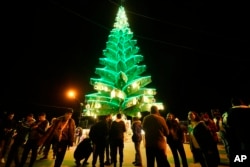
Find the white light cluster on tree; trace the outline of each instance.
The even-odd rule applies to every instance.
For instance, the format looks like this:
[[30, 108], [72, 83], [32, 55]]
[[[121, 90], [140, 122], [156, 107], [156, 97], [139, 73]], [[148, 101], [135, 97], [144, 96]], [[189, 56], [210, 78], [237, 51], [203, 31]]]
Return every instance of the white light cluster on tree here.
[[136, 46], [137, 41], [133, 39], [133, 34], [130, 30], [127, 17], [123, 6], [120, 6], [115, 20], [114, 27], [111, 31], [106, 44], [106, 49], [103, 50], [103, 57], [99, 58], [99, 63], [104, 67], [96, 69], [95, 73], [101, 77], [99, 78], [91, 78], [90, 83], [93, 87], [96, 93], [89, 94], [85, 95], [86, 106], [84, 111], [86, 115], [101, 115], [121, 113], [131, 116], [137, 116], [141, 114], [139, 112], [148, 111], [152, 105], [156, 105], [159, 109], [163, 109], [163, 103], [157, 103], [154, 97], [156, 94], [156, 89], [152, 88], [145, 88], [151, 81], [151, 76], [140, 76], [146, 71], [146, 66], [140, 64], [143, 60], [143, 56], [138, 53], [140, 48]]

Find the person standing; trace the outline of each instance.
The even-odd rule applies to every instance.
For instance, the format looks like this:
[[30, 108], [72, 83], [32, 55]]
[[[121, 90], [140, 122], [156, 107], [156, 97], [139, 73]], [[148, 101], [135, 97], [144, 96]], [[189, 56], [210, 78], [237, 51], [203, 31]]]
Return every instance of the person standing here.
[[[45, 143], [44, 145], [40, 147], [40, 150], [44, 152], [43, 153], [44, 156], [39, 159], [42, 160], [48, 159], [48, 155], [51, 148], [52, 148], [53, 154], [53, 159], [55, 159], [54, 143], [55, 139], [53, 138], [48, 142], [50, 143]], [[55, 117], [54, 116], [51, 120], [51, 122], [48, 128], [48, 130], [51, 128], [57, 118]]]
[[12, 112], [9, 112], [4, 119], [0, 121], [0, 157], [1, 163], [5, 163], [5, 157], [8, 149], [11, 144], [12, 144], [13, 140], [13, 136], [16, 129], [16, 125], [17, 125], [15, 118], [14, 120], [14, 115], [16, 115]]
[[34, 118], [32, 113], [28, 114], [27, 114], [26, 118], [22, 121], [18, 123], [16, 130], [16, 131], [13, 137], [14, 139], [14, 141], [10, 148], [7, 158], [6, 162], [5, 167], [10, 167], [13, 160], [15, 161], [15, 165], [18, 166], [19, 166], [20, 160], [19, 162], [19, 157], [20, 149], [24, 144], [26, 141], [26, 139], [30, 131], [31, 126], [32, 127], [36, 120]]
[[188, 121], [189, 119], [190, 123], [188, 126], [188, 131], [190, 135], [190, 148], [194, 158], [194, 161], [200, 163], [202, 167], [216, 167], [219, 165], [220, 159], [218, 152], [217, 143], [215, 142], [210, 130], [209, 129], [204, 122], [205, 121], [202, 121], [197, 112], [193, 111], [189, 111], [188, 114]]
[[147, 167], [154, 167], [155, 160], [156, 158], [157, 166], [160, 167], [170, 167], [170, 165], [167, 159], [166, 148], [167, 150], [166, 138], [169, 134], [169, 130], [165, 120], [160, 114], [157, 107], [156, 106], [152, 106], [150, 112], [150, 114], [144, 117], [142, 125], [143, 129], [145, 133], [145, 141], [147, 165]]
[[42, 113], [40, 113], [38, 117], [38, 121], [34, 123], [31, 127], [31, 130], [29, 134], [28, 139], [24, 147], [23, 153], [22, 154], [21, 161], [19, 165], [19, 167], [23, 167], [24, 166], [29, 154], [30, 150], [32, 150], [31, 159], [30, 157], [29, 167], [32, 167], [37, 157], [38, 147], [39, 149], [38, 143], [39, 139], [44, 135], [49, 125], [49, 121], [46, 119], [46, 115], [43, 111]]
[[210, 117], [207, 113], [204, 113], [201, 117], [201, 118], [205, 123], [209, 129], [211, 133], [213, 136], [214, 141], [217, 143], [219, 142], [219, 140], [217, 132], [219, 131], [218, 127], [217, 127], [215, 122]]
[[54, 138], [55, 140], [54, 144], [54, 148], [56, 156], [55, 160], [54, 167], [60, 167], [62, 163], [66, 152], [68, 147], [73, 146], [74, 141], [75, 129], [76, 127], [74, 119], [72, 117], [73, 111], [74, 110], [70, 109], [66, 111], [64, 115], [57, 118], [52, 126], [47, 132], [41, 139], [39, 142], [39, 145], [41, 145], [48, 142]]
[[[179, 156], [181, 157], [183, 167], [188, 167], [188, 163], [187, 160], [186, 155], [183, 144], [184, 142], [184, 133], [180, 125], [175, 118], [174, 114], [172, 113], [168, 113], [166, 118], [166, 122], [168, 126], [169, 130], [169, 134], [167, 138], [167, 142], [172, 152], [174, 160], [175, 166], [176, 167], [180, 167], [180, 163]], [[178, 156], [178, 152], [179, 154]]]
[[96, 165], [97, 159], [99, 156], [100, 167], [104, 167], [104, 158], [106, 142], [105, 142], [107, 138], [108, 134], [108, 125], [106, 122], [106, 116], [99, 116], [98, 118], [98, 122], [93, 125], [90, 129], [89, 136], [93, 143], [93, 154], [92, 167], [95, 167]]
[[[224, 121], [227, 135], [228, 139], [229, 149], [229, 158], [230, 166], [233, 167], [241, 167], [250, 166], [249, 160], [250, 154], [250, 143], [249, 145], [250, 138], [248, 133], [249, 129], [249, 118], [250, 108], [246, 101], [246, 99], [238, 97], [231, 98], [231, 102], [232, 106], [227, 113], [227, 116]], [[247, 159], [243, 161], [241, 161], [237, 160], [237, 155], [238, 157], [241, 155], [246, 155]]]
[[116, 120], [115, 120], [112, 122], [109, 134], [110, 141], [111, 153], [111, 162], [114, 163], [114, 167], [116, 167], [117, 159], [117, 148], [119, 152], [119, 163], [120, 167], [122, 167], [123, 160], [124, 156], [123, 154], [124, 144], [124, 133], [126, 132], [126, 128], [125, 123], [122, 119], [122, 114], [120, 113], [119, 112], [116, 116]]
[[219, 133], [222, 144], [223, 143], [228, 159], [229, 157], [229, 146], [228, 139], [227, 128], [225, 127], [226, 125], [224, 121], [223, 120], [227, 119], [227, 114], [229, 113], [225, 112], [224, 112], [219, 120], [218, 119], [219, 123], [218, 122], [219, 126]]
[[111, 165], [111, 160], [110, 155], [111, 157], [110, 150], [110, 145], [109, 132], [111, 127], [112, 119], [112, 115], [110, 114], [108, 114], [106, 118], [106, 122], [108, 127], [108, 135], [106, 139], [105, 154], [106, 162], [105, 160], [104, 165]]
[[134, 144], [135, 152], [135, 161], [132, 163], [136, 166], [142, 166], [142, 161], [140, 148], [142, 139], [142, 135], [141, 133], [142, 129], [142, 125], [140, 119], [137, 117], [133, 117], [133, 120], [131, 128], [132, 130], [132, 140]]

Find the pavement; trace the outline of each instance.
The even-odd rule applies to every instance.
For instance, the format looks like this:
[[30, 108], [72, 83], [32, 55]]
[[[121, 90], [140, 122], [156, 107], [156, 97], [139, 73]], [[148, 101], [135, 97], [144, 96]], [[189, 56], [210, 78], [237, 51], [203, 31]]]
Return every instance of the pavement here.
[[[128, 135], [125, 140], [124, 153], [124, 158], [123, 167], [131, 167], [135, 166], [131, 163], [134, 161], [135, 154], [133, 142], [131, 140], [131, 136]], [[61, 167], [76, 167], [75, 163], [74, 162], [73, 154], [76, 147], [77, 146], [74, 146], [69, 148], [69, 149], [66, 153], [63, 163]], [[53, 167], [54, 163], [54, 159], [52, 159], [52, 151], [50, 151], [48, 160], [38, 160], [43, 156], [41, 155], [37, 156], [37, 160], [33, 166], [34, 167]], [[189, 167], [200, 167], [200, 163], [194, 163], [193, 160], [192, 154], [188, 143], [184, 143], [184, 149], [185, 149]], [[218, 167], [229, 167], [228, 162], [229, 164], [224, 147], [222, 144], [218, 144], [218, 148], [220, 153], [221, 163]], [[143, 143], [142, 142], [141, 147], [142, 161], [143, 159], [142, 165], [146, 167], [146, 161], [145, 148]], [[171, 166], [172, 167], [174, 167], [174, 162], [171, 151], [168, 146], [167, 153], [168, 159]], [[85, 167], [92, 167], [91, 163], [92, 159], [91, 155], [88, 161], [90, 163]], [[29, 160], [28, 158], [26, 165], [23, 167], [28, 167], [28, 164]], [[4, 167], [4, 163], [0, 163], [0, 167]], [[95, 165], [98, 167], [99, 166], [99, 162], [97, 161], [98, 163]], [[13, 163], [13, 167], [15, 166]], [[113, 165], [109, 166], [112, 167], [112, 166]]]

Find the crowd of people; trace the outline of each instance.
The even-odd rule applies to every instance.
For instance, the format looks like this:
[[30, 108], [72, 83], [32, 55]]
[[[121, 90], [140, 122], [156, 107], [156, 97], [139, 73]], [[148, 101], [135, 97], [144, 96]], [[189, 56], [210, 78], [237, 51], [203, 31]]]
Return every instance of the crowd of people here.
[[[73, 110], [67, 110], [64, 115], [57, 118], [53, 119], [53, 123], [50, 124], [46, 117], [46, 113], [43, 112], [38, 114], [38, 118], [37, 121], [32, 113], [26, 115], [26, 118], [21, 121], [17, 122], [14, 118], [15, 114], [11, 112], [7, 114], [6, 118], [1, 120], [0, 125], [0, 136], [1, 148], [0, 146], [1, 163], [5, 164], [5, 167], [11, 167], [13, 162], [16, 167], [23, 167], [27, 162], [29, 167], [33, 166], [36, 160], [41, 148], [45, 148], [43, 152], [45, 156], [41, 159], [46, 159], [49, 150], [48, 147], [53, 144], [53, 148], [55, 159], [54, 167], [60, 167], [63, 161], [66, 151], [69, 146], [73, 146], [75, 139], [75, 121], [71, 118], [72, 116]], [[31, 156], [28, 163], [27, 160], [31, 150]]]
[[[148, 115], [142, 118], [136, 117], [132, 117], [131, 129], [132, 133], [131, 139], [134, 145], [134, 161], [130, 162], [135, 166], [141, 166], [154, 167], [155, 163], [160, 167], [170, 167], [167, 154], [168, 145], [173, 156], [175, 167], [188, 167], [189, 165], [184, 147], [184, 141], [186, 141], [184, 134], [189, 134], [189, 143], [194, 162], [199, 164], [203, 167], [218, 167], [220, 163], [220, 157], [217, 145], [221, 141], [224, 145], [229, 161], [229, 167], [245, 167], [249, 166], [249, 159], [240, 160], [237, 156], [245, 155], [249, 155], [249, 138], [246, 130], [248, 121], [247, 113], [250, 113], [250, 105], [239, 98], [233, 98], [231, 107], [225, 113], [216, 115], [205, 113], [199, 113], [192, 110], [187, 113], [188, 126], [185, 130], [181, 125], [175, 114], [170, 112], [164, 117], [160, 112], [156, 106], [152, 106]], [[72, 117], [73, 110], [68, 110], [64, 115], [54, 118], [49, 122], [46, 117], [46, 113], [40, 112], [36, 121], [33, 114], [28, 114], [24, 120], [17, 122], [14, 118], [15, 114], [11, 112], [7, 114], [5, 119], [1, 119], [0, 126], [0, 157], [1, 163], [7, 167], [11, 167], [12, 162], [17, 167], [22, 167], [26, 164], [31, 167], [35, 164], [38, 154], [44, 154], [40, 160], [48, 159], [48, 153], [51, 148], [53, 151], [54, 167], [59, 167], [63, 164], [64, 157], [68, 148], [75, 145], [74, 156], [76, 166], [87, 165], [90, 155], [92, 154], [91, 166], [94, 167], [98, 164], [102, 167], [107, 166], [122, 167], [124, 159], [124, 148], [125, 134], [128, 130], [124, 119], [122, 113], [118, 113], [113, 120], [111, 114], [102, 116], [98, 116], [97, 121], [90, 127], [88, 135], [82, 138], [82, 128], [76, 126], [74, 119]], [[144, 137], [145, 141], [144, 146], [145, 146], [146, 164], [143, 164], [140, 147]], [[28, 163], [27, 161], [29, 152], [31, 152], [31, 156]]]

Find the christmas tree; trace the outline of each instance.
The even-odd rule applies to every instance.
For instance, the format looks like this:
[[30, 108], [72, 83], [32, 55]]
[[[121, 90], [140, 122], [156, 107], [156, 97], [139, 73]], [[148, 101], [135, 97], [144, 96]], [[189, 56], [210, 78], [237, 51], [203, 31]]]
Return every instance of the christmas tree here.
[[91, 94], [85, 95], [86, 106], [85, 109], [85, 115], [101, 115], [121, 113], [130, 116], [137, 116], [144, 111], [149, 111], [152, 105], [156, 105], [159, 109], [163, 109], [162, 103], [157, 103], [154, 97], [156, 94], [156, 89], [152, 88], [145, 88], [151, 81], [151, 76], [140, 76], [146, 71], [146, 65], [139, 65], [143, 60], [143, 56], [139, 54], [139, 47], [136, 47], [137, 41], [133, 39], [133, 34], [130, 30], [127, 17], [123, 6], [120, 6], [115, 20], [114, 27], [111, 31], [106, 44], [106, 49], [103, 50], [103, 57], [98, 59], [103, 68], [96, 68], [95, 73], [101, 77], [99, 78], [91, 78], [90, 83], [97, 92]]

